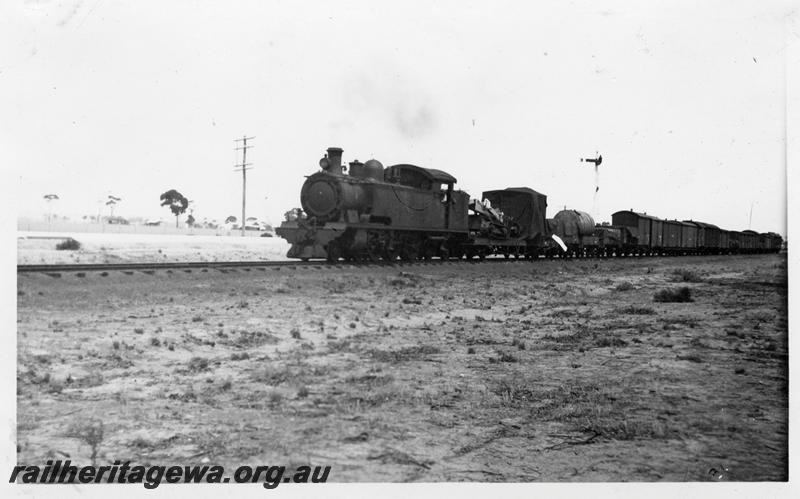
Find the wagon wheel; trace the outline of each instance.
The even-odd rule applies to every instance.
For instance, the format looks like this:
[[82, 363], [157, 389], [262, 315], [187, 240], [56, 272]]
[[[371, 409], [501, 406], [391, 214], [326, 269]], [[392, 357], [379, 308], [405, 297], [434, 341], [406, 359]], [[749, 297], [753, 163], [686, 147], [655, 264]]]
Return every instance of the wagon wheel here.
[[362, 254], [363, 260], [371, 262], [378, 262], [383, 254], [383, 244], [379, 235], [375, 233], [369, 233], [365, 248]]
[[337, 243], [332, 240], [327, 246], [326, 250], [327, 256], [327, 261], [332, 262], [337, 262], [340, 258], [342, 254], [341, 249]]
[[367, 258], [369, 262], [376, 263], [380, 261], [380, 259], [381, 255], [377, 252], [371, 249], [369, 249], [367, 253]]
[[431, 260], [435, 256], [437, 252], [436, 247], [431, 243], [429, 243], [424, 246], [422, 253], [421, 258], [427, 261]]
[[416, 246], [413, 244], [407, 244], [402, 247], [400, 254], [402, 260], [407, 261], [415, 261], [418, 256], [418, 252]]
[[389, 246], [384, 249], [382, 257], [385, 261], [393, 262], [397, 260], [399, 253], [397, 246]]
[[368, 261], [373, 262], [379, 262], [381, 255], [381, 249], [374, 244], [371, 243], [367, 245], [367, 250], [366, 254]]

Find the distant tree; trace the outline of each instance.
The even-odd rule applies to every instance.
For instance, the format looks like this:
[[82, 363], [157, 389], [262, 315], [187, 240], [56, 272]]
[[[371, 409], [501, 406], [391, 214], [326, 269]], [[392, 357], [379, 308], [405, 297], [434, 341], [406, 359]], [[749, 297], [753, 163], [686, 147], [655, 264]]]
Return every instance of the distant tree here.
[[195, 223], [195, 219], [192, 214], [189, 214], [187, 218], [186, 222], [189, 227], [193, 227]]
[[59, 196], [56, 194], [47, 194], [42, 197], [47, 201], [48, 207], [48, 223], [50, 223], [52, 216], [52, 209], [51, 205], [52, 201], [57, 200], [59, 200]]
[[121, 201], [122, 201], [122, 199], [113, 195], [109, 194], [107, 197], [107, 201], [105, 203], [108, 207], [109, 205], [110, 213], [110, 217], [113, 218], [114, 214], [114, 209], [115, 205]]
[[161, 202], [161, 206], [168, 206], [171, 211], [176, 217], [176, 229], [178, 226], [178, 217], [185, 212], [189, 204], [189, 200], [174, 188], [161, 194], [160, 198]]
[[237, 221], [237, 217], [230, 215], [232, 216], [228, 216], [225, 220], [225, 223], [236, 223]]

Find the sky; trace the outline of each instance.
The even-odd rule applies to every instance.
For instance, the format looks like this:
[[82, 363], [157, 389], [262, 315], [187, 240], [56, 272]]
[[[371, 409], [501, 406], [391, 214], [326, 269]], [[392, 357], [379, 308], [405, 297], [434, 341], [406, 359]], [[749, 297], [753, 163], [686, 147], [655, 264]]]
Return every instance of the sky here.
[[[248, 214], [278, 225], [285, 211], [298, 205], [303, 178], [315, 172], [327, 146], [343, 147], [345, 161], [377, 159], [385, 165], [408, 163], [445, 170], [458, 179], [457, 187], [476, 197], [486, 190], [526, 185], [548, 196], [550, 218], [562, 207], [592, 212], [599, 223], [618, 210], [633, 209], [664, 218], [701, 220], [729, 229], [786, 232], [787, 103], [798, 101], [787, 80], [800, 82], [794, 69], [800, 32], [793, 3], [776, 1], [564, 2], [482, 1], [384, 2], [194, 1], [3, 1], [0, 13], [0, 164], [11, 174], [18, 217], [40, 217], [49, 211], [73, 217], [96, 214], [109, 193], [122, 199], [114, 212], [120, 216], [171, 219], [158, 200], [162, 192], [175, 188], [194, 202], [196, 218], [220, 219], [241, 213], [241, 175], [232, 169], [238, 161], [234, 139], [255, 136], [248, 154]], [[602, 154], [597, 195], [594, 167], [578, 160]], [[61, 198], [49, 207], [42, 197], [53, 192]]]

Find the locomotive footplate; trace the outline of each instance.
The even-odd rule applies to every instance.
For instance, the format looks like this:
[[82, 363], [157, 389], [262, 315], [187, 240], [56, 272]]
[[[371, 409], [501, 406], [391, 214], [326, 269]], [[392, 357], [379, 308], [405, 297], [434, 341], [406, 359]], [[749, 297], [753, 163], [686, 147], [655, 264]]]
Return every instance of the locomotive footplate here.
[[340, 257], [364, 257], [374, 260], [382, 258], [391, 260], [393, 255], [406, 259], [413, 259], [441, 255], [449, 239], [463, 235], [463, 231], [441, 229], [435, 230], [415, 228], [406, 228], [400, 229], [372, 224], [356, 224], [341, 222], [329, 222], [322, 225], [316, 225], [302, 221], [286, 221], [275, 232], [292, 244], [287, 254], [287, 258], [336, 260]]
[[343, 235], [348, 226], [344, 223], [327, 223], [321, 227], [303, 224], [295, 221], [288, 221], [283, 223], [276, 229], [276, 233], [288, 241], [291, 245], [287, 255], [288, 258], [298, 258], [304, 260], [314, 258], [321, 258], [323, 259], [327, 257], [327, 246], [330, 242]]

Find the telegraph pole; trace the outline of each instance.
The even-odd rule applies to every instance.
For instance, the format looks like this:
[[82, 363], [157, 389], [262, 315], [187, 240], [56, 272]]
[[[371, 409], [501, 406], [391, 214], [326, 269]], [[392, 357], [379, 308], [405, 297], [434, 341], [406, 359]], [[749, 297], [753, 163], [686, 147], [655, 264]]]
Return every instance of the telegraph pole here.
[[248, 145], [248, 140], [252, 140], [256, 137], [247, 137], [246, 135], [241, 139], [235, 139], [236, 143], [242, 142], [241, 147], [235, 147], [235, 150], [242, 150], [242, 163], [234, 166], [234, 171], [241, 171], [243, 180], [242, 203], [241, 232], [241, 237], [245, 236], [246, 205], [246, 171], [250, 169], [251, 163], [246, 163], [246, 153], [248, 148], [253, 148], [253, 145]]

